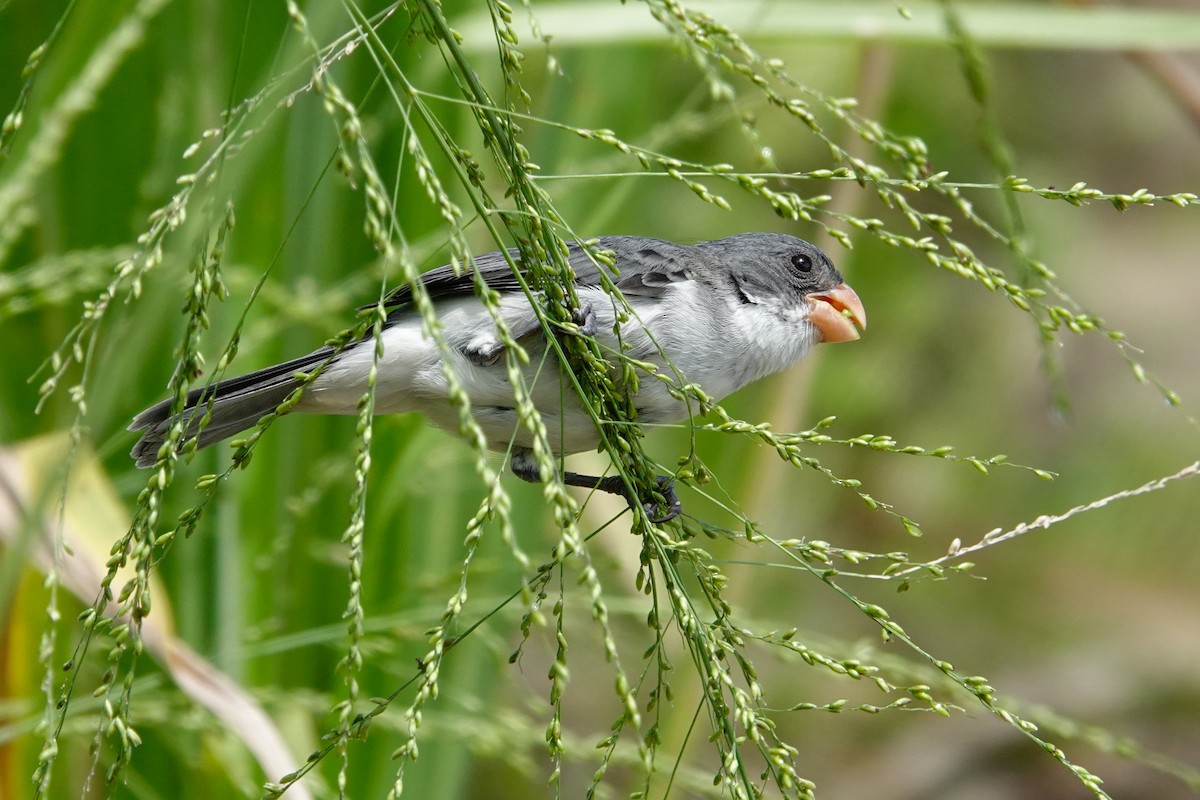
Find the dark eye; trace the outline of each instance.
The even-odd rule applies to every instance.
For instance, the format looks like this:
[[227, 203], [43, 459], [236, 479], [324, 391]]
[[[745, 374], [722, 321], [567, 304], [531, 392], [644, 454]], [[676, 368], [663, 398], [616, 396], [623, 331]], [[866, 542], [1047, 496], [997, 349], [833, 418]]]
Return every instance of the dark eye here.
[[791, 256], [791, 263], [794, 268], [800, 272], [805, 273], [810, 272], [813, 267], [812, 259], [807, 255], [799, 253]]

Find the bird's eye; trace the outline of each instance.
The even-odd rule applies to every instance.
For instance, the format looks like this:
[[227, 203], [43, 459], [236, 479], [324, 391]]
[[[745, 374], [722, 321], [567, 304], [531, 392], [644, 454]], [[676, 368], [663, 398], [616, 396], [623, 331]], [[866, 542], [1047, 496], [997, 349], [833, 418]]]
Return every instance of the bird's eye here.
[[813, 267], [813, 260], [806, 254], [799, 253], [791, 256], [791, 263], [794, 268], [800, 272], [806, 273], [811, 271]]

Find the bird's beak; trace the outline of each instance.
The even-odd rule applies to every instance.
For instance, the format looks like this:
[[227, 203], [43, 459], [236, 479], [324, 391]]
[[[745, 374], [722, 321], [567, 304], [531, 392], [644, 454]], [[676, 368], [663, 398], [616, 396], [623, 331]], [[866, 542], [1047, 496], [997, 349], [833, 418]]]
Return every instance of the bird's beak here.
[[847, 284], [843, 283], [828, 291], [811, 293], [805, 297], [813, 305], [808, 318], [819, 332], [822, 343], [835, 343], [856, 340], [860, 337], [859, 329], [865, 330], [866, 326], [865, 310], [859, 297]]

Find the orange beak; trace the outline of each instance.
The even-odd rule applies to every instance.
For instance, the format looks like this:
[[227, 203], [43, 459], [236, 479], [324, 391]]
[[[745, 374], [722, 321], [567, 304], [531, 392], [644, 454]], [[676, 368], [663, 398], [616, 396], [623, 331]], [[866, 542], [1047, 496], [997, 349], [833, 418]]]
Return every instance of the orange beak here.
[[857, 340], [860, 336], [859, 329], [866, 329], [866, 317], [864, 308], [858, 295], [847, 285], [843, 283], [826, 292], [815, 292], [806, 296], [812, 307], [808, 317], [820, 335], [822, 343], [833, 343]]

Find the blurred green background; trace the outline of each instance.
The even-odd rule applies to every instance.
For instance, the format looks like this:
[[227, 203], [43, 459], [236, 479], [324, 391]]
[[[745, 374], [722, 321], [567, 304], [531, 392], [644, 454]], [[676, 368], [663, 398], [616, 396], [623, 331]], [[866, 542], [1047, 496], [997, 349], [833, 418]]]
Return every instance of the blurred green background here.
[[[1185, 402], [1171, 409], [1102, 335], [1059, 336], [1047, 362], [1034, 320], [980, 286], [857, 233], [848, 252], [814, 226], [780, 220], [762, 200], [710, 182], [733, 206], [724, 212], [665, 177], [603, 177], [638, 165], [606, 147], [530, 119], [522, 136], [556, 204], [574, 230], [698, 241], [750, 230], [783, 230], [825, 245], [865, 302], [871, 324], [861, 342], [818, 351], [797, 367], [730, 398], [729, 413], [788, 432], [836, 414], [832, 435], [889, 434], [902, 443], [1010, 459], [1059, 474], [1049, 483], [1029, 474], [833, 445], [813, 450], [823, 463], [922, 525], [922, 540], [812, 470], [795, 470], [746, 438], [708, 434], [697, 445], [723, 491], [769, 535], [929, 560], [962, 543], [1171, 475], [1199, 456], [1200, 335], [1197, 209], [1164, 203], [1125, 210], [1018, 196], [1031, 252], [1057, 273], [1060, 287], [1139, 348], [1132, 355]], [[311, 68], [282, 3], [132, 2], [14, 2], [0, 5], [0, 110], [12, 109], [28, 85], [22, 123], [0, 168], [0, 432], [9, 500], [29, 514], [55, 520], [54, 458], [29, 456], [28, 440], [71, 428], [76, 367], [37, 415], [37, 370], [132, 251], [149, 218], [208, 154], [183, 155], [228, 109], [279, 81], [290, 91], [304, 84]], [[988, 681], [1118, 797], [1192, 797], [1200, 788], [1199, 483], [1185, 480], [975, 554], [975, 575], [921, 582], [845, 581], [860, 598], [883, 605], [926, 651]], [[153, 573], [162, 600], [150, 619], [257, 699], [299, 763], [337, 721], [348, 590], [345, 546], [356, 446], [352, 419], [292, 417], [272, 426], [248, 467], [223, 484], [194, 536], [174, 543]], [[1002, 11], [1008, 28], [973, 28], [990, 66], [991, 107], [1022, 178], [1064, 190], [1080, 180], [1111, 193], [1200, 191], [1200, 58], [1157, 45], [1200, 38], [1200, 12], [1187, 5], [1159, 27], [1148, 3], [1098, 22], [1073, 5], [961, 3], [962, 10]], [[346, 326], [391, 276], [363, 235], [363, 192], [331, 168], [338, 130], [318, 97], [303, 91], [257, 126], [222, 174], [237, 216], [222, 265], [232, 296], [214, 309], [204, 350], [214, 364], [266, 269], [264, 288], [247, 313], [234, 373], [303, 354]], [[713, 101], [698, 67], [654, 27], [643, 4], [544, 4], [549, 44], [538, 42], [518, 8], [531, 116], [596, 129], [682, 159], [763, 172], [762, 147], [783, 172], [833, 168], [824, 144], [741, 82], [733, 105]], [[468, 446], [414, 417], [376, 422], [365, 537], [363, 697], [387, 695], [407, 679], [459, 578], [465, 526], [484, 493]], [[844, 3], [887, 23], [872, 37], [828, 3], [751, 4], [789, 23], [737, 29], [803, 85], [832, 96], [857, 96], [862, 114], [927, 143], [933, 167], [964, 183], [997, 184], [959, 56], [943, 35], [906, 36], [938, 8], [918, 3], [908, 24], [890, 3]], [[796, 769], [826, 797], [1089, 797], [1073, 775], [962, 692], [939, 685], [940, 696], [962, 707], [953, 714], [780, 712], [780, 735], [799, 749]], [[517, 665], [507, 659], [521, 643], [519, 602], [488, 620], [447, 655], [439, 698], [426, 706], [419, 759], [405, 768], [405, 793], [416, 798], [550, 796], [544, 739], [554, 627], [535, 627]], [[71, 469], [101, 489], [67, 495], [66, 528], [100, 564], [148, 477], [129, 462], [128, 419], [164, 395], [185, 321], [180, 313], [200, 234], [194, 224], [171, 236], [136, 300], [120, 292], [103, 320], [87, 382], [86, 436]], [[181, 692], [175, 667], [143, 656], [131, 716], [143, 741], [117, 787], [87, 777], [97, 709], [89, 694], [104, 666], [102, 643], [78, 667], [79, 687], [61, 739], [49, 796], [256, 797], [267, 774], [244, 744], [252, 734]], [[31, 797], [46, 697], [39, 654], [49, 622], [33, 530], [14, 514], [0, 546], [0, 797]], [[895, 643], [881, 646], [875, 624], [807, 573], [730, 563], [728, 596], [744, 625], [786, 629], [833, 658], [860, 657], [911, 683], [933, 682], [928, 665]], [[380, 72], [363, 47], [340, 60], [332, 73], [358, 110], [415, 258], [424, 268], [441, 264], [449, 236], [407, 162], [401, 108], [375, 81]], [[565, 587], [563, 625], [570, 641], [562, 796], [581, 796], [599, 762], [598, 743], [620, 710], [583, 589]], [[640, 545], [621, 520], [590, 541], [628, 673], [640, 673], [648, 600], [633, 587]], [[756, 663], [771, 705], [887, 702], [870, 686], [761, 650]], [[391, 753], [403, 740], [405, 694], [349, 751], [349, 795], [382, 798], [396, 777]], [[401, 68], [423, 91], [458, 96], [442, 60], [400, 10], [379, 29]], [[473, 566], [464, 627], [498, 606], [522, 580], [508, 549], [491, 529]], [[698, 688], [679, 655], [652, 796], [661, 796], [693, 716]], [[520, 545], [539, 565], [559, 536], [537, 488], [508, 479]], [[501, 91], [494, 44], [476, 3], [446, 2], [445, 9], [486, 83]], [[703, 718], [684, 750], [672, 797], [716, 795]], [[900, 223], [857, 183], [793, 182], [802, 195], [831, 191], [841, 212]], [[227, 446], [201, 452], [166, 493], [166, 520], [197, 502], [194, 479], [227, 464]], [[447, 131], [491, 168], [472, 118], [460, 105], [434, 104]], [[324, 46], [353, 28], [340, 3], [306, 7], [313, 37]], [[68, 659], [80, 636], [70, 589], [61, 590], [53, 666]], [[621, 797], [642, 785], [635, 754], [623, 748], [600, 789]], [[1020, 275], [1009, 252], [959, 220], [955, 232], [992, 266]], [[666, 465], [688, 451], [683, 430], [651, 433], [646, 449]], [[719, 538], [704, 544], [719, 560], [767, 561], [760, 546]], [[1000, 191], [983, 187], [967, 194], [998, 228], [1006, 225]], [[319, 797], [336, 790], [336, 753], [303, 785]], [[684, 489], [686, 509], [721, 526], [737, 522]], [[21, 78], [27, 57], [63, 21], [30, 85]], [[585, 533], [621, 505], [587, 508]], [[466, 230], [480, 252], [493, 249], [480, 225]], [[950, 214], [939, 199], [918, 195], [913, 204]], [[604, 462], [590, 454], [573, 461], [584, 472]], [[833, 138], [854, 149], [853, 135], [831, 125]]]

